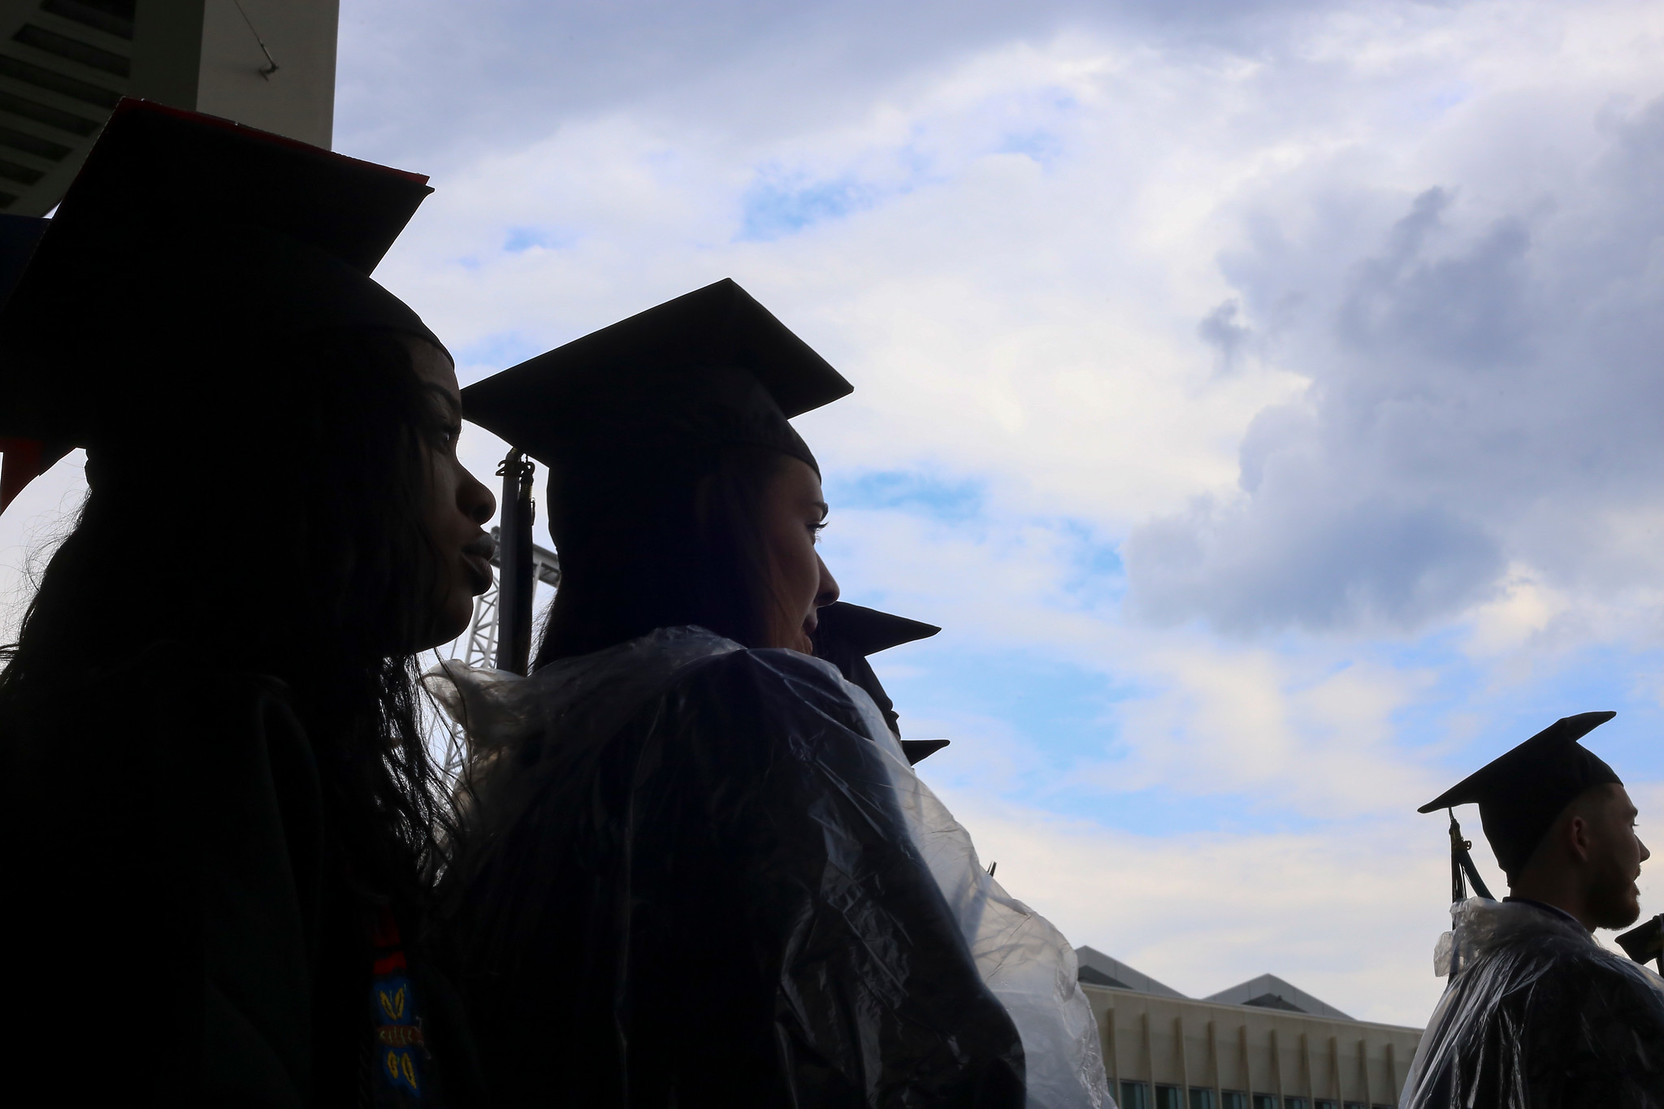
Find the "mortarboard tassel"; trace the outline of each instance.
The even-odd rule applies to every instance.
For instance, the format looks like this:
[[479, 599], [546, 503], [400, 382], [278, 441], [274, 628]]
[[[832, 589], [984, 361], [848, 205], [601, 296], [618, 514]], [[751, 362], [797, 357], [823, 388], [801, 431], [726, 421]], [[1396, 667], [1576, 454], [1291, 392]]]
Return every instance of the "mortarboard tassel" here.
[[1450, 826], [1452, 878], [1452, 904], [1467, 899], [1464, 876], [1471, 881], [1475, 894], [1487, 900], [1495, 900], [1479, 874], [1469, 852], [1472, 844], [1464, 838], [1459, 824], [1450, 808]]
[[534, 465], [517, 449], [511, 449], [496, 473], [503, 478], [499, 560], [501, 571], [498, 593], [499, 621], [496, 668], [519, 674], [527, 673], [530, 658], [534, 573], [532, 554], [532, 534], [535, 512], [532, 496]]

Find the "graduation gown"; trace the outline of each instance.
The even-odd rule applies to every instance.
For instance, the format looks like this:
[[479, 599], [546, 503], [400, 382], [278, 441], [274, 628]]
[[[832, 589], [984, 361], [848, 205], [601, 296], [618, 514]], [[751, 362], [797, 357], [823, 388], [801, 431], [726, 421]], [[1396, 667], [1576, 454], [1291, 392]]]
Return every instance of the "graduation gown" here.
[[[28, 1074], [48, 1102], [260, 1107], [399, 1104], [408, 1090], [374, 1081], [378, 1027], [401, 1023], [372, 1015], [376, 947], [376, 916], [352, 890], [329, 835], [315, 750], [278, 680], [201, 666], [182, 674], [179, 648], [162, 646], [69, 690], [7, 737], [8, 953], [6, 1051], [13, 1076]], [[440, 981], [409, 964], [381, 975], [421, 1009], [428, 1047], [442, 1057], [453, 1042], [444, 1079], [452, 1103], [467, 1103], [472, 1086], [458, 1006]], [[425, 1072], [437, 1079], [438, 1066], [424, 1057]]]
[[890, 776], [866, 731], [883, 725], [869, 701], [862, 709], [830, 665], [787, 650], [745, 650], [702, 629], [681, 627], [548, 666], [526, 679], [453, 665], [430, 676], [430, 686], [466, 726], [475, 749], [473, 809], [450, 880], [451, 934], [462, 967], [460, 978], [491, 1096], [503, 1106], [954, 1106], [1014, 1109], [1024, 1103], [1024, 1053], [1013, 1019], [983, 981], [954, 912], [908, 832]]
[[1664, 982], [1644, 967], [1601, 948], [1576, 919], [1533, 902], [1471, 899], [1454, 906], [1454, 974], [1413, 1059], [1400, 1102], [1402, 1109], [1540, 1109], [1544, 1107], [1631, 1109], [1664, 1108]]

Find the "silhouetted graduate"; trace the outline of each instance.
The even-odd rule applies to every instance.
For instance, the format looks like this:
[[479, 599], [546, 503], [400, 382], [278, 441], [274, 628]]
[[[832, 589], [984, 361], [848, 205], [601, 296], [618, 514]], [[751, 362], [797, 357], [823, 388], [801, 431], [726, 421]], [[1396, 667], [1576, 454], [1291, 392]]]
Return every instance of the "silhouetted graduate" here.
[[813, 544], [824, 513], [815, 458], [788, 419], [850, 392], [842, 377], [735, 283], [723, 280], [552, 351], [464, 390], [468, 415], [548, 467], [547, 514], [563, 575], [534, 671], [526, 678], [451, 666], [431, 679], [474, 743], [470, 813], [448, 881], [471, 1012], [493, 1088], [505, 1104], [672, 1105], [1022, 1105], [1024, 1054], [1013, 1018], [985, 982], [953, 909], [913, 841], [898, 803], [882, 723], [825, 664], [808, 657], [810, 631], [836, 593]]
[[368, 276], [428, 191], [424, 179], [192, 113], [125, 100], [115, 111], [51, 221], [8, 222], [6, 255], [18, 284], [0, 312], [0, 424], [7, 496], [72, 447], [86, 447], [89, 493], [75, 528], [51, 557], [0, 680], [0, 749], [7, 766], [8, 1053], [44, 1103], [257, 1105], [457, 1103], [471, 1098], [469, 1055], [455, 1009], [410, 944], [421, 930], [438, 795], [405, 658], [433, 641], [437, 608], [477, 585], [460, 579], [465, 554], [441, 543], [491, 513], [490, 495], [458, 467], [446, 445], [448, 356], [416, 314]]
[[1614, 770], [1577, 741], [1615, 714], [1596, 711], [1562, 719], [1476, 772], [1419, 810], [1425, 813], [1465, 803], [1478, 803], [1485, 833], [1508, 879], [1512, 895], [1501, 903], [1479, 896], [1455, 904], [1451, 980], [1413, 1061], [1400, 1104], [1409, 1109], [1456, 1109], [1460, 1107], [1601, 1106], [1650, 1107], [1664, 1105], [1664, 985], [1647, 970], [1600, 947], [1591, 934], [1596, 927], [1621, 928], [1635, 921], [1639, 911], [1635, 881], [1648, 852], [1634, 833], [1635, 809]]

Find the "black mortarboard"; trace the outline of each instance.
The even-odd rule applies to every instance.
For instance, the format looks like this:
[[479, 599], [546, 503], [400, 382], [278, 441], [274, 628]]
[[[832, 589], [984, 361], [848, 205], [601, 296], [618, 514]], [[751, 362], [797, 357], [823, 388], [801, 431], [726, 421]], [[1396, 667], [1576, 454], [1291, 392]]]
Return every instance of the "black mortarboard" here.
[[476, 383], [462, 392], [467, 417], [549, 466], [584, 459], [656, 465], [731, 446], [758, 446], [778, 450], [815, 466], [812, 454], [786, 420], [851, 393], [851, 384], [732, 280], [725, 279], [623, 320]]
[[1621, 784], [1621, 780], [1607, 764], [1577, 742], [1583, 735], [1617, 715], [1611, 711], [1585, 713], [1563, 718], [1490, 763], [1418, 810], [1427, 813], [1465, 803], [1478, 803], [1484, 831], [1503, 870], [1512, 876], [1519, 872], [1565, 807], [1587, 789], [1601, 784]]
[[1634, 929], [1616, 936], [1615, 940], [1632, 960], [1643, 963], [1657, 960], [1661, 971], [1664, 971], [1664, 915], [1657, 915]]
[[144, 441], [202, 421], [235, 421], [243, 397], [236, 338], [253, 347], [320, 328], [346, 327], [394, 330], [439, 343], [411, 309], [368, 277], [430, 190], [424, 177], [360, 161], [219, 119], [127, 99], [117, 107], [56, 212], [29, 250], [21, 228], [0, 249], [0, 267], [28, 260], [0, 315], [0, 438], [41, 443], [37, 462], [42, 470], [72, 447]]
[[[813, 635], [815, 654], [838, 668], [845, 678], [868, 693], [880, 710], [892, 732], [899, 737], [898, 714], [867, 659], [869, 655], [906, 643], [930, 637], [941, 631], [940, 627], [845, 602], [837, 602], [819, 609], [816, 629]], [[947, 740], [903, 740], [902, 745], [910, 763], [915, 763], [949, 744]]]

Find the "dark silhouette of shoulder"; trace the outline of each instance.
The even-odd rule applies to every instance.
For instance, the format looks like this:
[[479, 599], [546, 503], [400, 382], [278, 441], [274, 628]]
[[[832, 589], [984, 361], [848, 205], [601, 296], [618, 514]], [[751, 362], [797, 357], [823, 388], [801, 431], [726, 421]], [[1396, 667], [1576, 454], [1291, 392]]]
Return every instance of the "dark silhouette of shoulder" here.
[[13, 1045], [45, 1073], [75, 1073], [49, 1066], [54, 1057], [87, 1051], [87, 1043], [62, 1031], [88, 1019], [89, 1000], [101, 998], [130, 1014], [119, 1035], [99, 1040], [100, 1072], [121, 1078], [109, 1091], [118, 1100], [191, 1091], [248, 1104], [294, 1104], [306, 1101], [320, 1063], [312, 1054], [312, 992], [322, 895], [323, 831], [321, 796], [313, 753], [281, 682], [189, 663], [163, 645], [79, 681], [20, 723], [8, 739], [18, 802], [9, 815], [20, 850], [14, 872], [26, 893], [13, 904], [22, 968], [14, 998], [33, 1018]]

